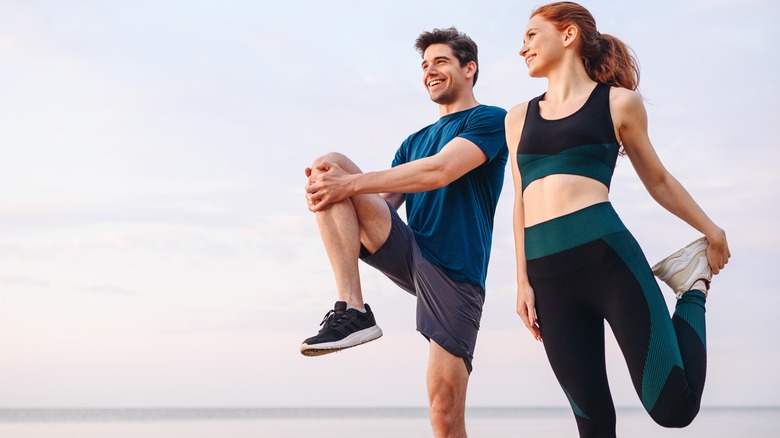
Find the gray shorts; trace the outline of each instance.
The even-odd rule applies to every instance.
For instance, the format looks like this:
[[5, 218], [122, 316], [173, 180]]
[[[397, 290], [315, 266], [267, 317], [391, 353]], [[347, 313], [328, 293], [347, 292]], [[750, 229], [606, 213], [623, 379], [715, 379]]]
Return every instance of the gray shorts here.
[[367, 264], [376, 268], [403, 289], [417, 297], [416, 323], [418, 331], [429, 340], [433, 340], [448, 352], [463, 359], [469, 373], [472, 369], [472, 360], [484, 302], [484, 294], [480, 286], [454, 281], [443, 270], [429, 262], [422, 254], [410, 228], [398, 215], [394, 208], [389, 205], [392, 224], [388, 239], [374, 254], [370, 254], [365, 248], [361, 248], [360, 258]]

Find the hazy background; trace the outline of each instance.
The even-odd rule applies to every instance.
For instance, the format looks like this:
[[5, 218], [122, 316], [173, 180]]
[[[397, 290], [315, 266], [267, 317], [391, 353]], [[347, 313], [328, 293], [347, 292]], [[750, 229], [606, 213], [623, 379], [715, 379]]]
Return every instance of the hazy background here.
[[[305, 207], [303, 169], [318, 155], [335, 149], [350, 155], [365, 171], [386, 168], [404, 137], [439, 118], [437, 107], [427, 98], [413, 41], [421, 31], [454, 25], [474, 38], [480, 48], [480, 76], [475, 92], [479, 102], [508, 108], [544, 92], [546, 81], [529, 78], [518, 52], [529, 12], [544, 2], [512, 1], [385, 2], [131, 1], [0, 1], [0, 403], [0, 407], [426, 406], [424, 379], [428, 343], [414, 329], [414, 300], [379, 274], [363, 268], [365, 295], [386, 335], [379, 341], [339, 354], [309, 359], [298, 354], [299, 341], [311, 335], [335, 298], [333, 282], [313, 217]], [[777, 263], [780, 219], [778, 51], [775, 32], [779, 2], [755, 0], [653, 1], [649, 2], [586, 1], [602, 32], [617, 35], [637, 52], [642, 68], [641, 91], [647, 99], [651, 137], [664, 163], [728, 235], [734, 259], [715, 280], [708, 308], [709, 373], [704, 405], [780, 405]], [[486, 302], [468, 398], [469, 406], [565, 406], [567, 401], [550, 371], [541, 344], [534, 342], [515, 313], [514, 254], [511, 232], [511, 177], [508, 172], [497, 215]], [[611, 199], [652, 263], [699, 236], [651, 200], [626, 158], [619, 161]], [[610, 335], [608, 366], [617, 405], [639, 407], [622, 358]]]

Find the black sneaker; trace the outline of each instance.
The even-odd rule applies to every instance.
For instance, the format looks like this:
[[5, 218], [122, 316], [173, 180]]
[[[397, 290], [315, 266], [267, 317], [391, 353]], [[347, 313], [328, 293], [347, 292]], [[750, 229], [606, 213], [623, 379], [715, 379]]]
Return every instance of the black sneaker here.
[[309, 338], [304, 341], [300, 348], [302, 354], [308, 356], [317, 356], [338, 351], [365, 343], [376, 339], [382, 336], [382, 331], [376, 324], [374, 316], [369, 306], [365, 304], [366, 313], [353, 309], [347, 309], [347, 302], [337, 301], [333, 310], [328, 311], [320, 324], [322, 328], [317, 335]]

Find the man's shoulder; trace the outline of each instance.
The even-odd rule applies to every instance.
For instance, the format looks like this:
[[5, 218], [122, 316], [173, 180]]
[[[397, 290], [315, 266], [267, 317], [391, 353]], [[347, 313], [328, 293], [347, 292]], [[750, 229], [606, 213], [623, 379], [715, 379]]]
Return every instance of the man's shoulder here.
[[459, 113], [461, 119], [472, 120], [476, 119], [480, 120], [489, 119], [499, 119], [503, 121], [507, 111], [500, 107], [480, 104], [472, 108], [463, 111]]
[[[430, 131], [437, 132], [442, 129], [446, 131], [453, 129], [452, 126], [460, 126], [456, 129], [468, 129], [473, 121], [483, 126], [486, 122], [490, 124], [495, 123], [503, 127], [507, 111], [500, 107], [481, 104], [472, 108], [447, 116], [441, 118], [435, 122], [428, 125], [409, 135], [406, 142], [418, 140]], [[456, 133], [451, 134], [456, 135]]]
[[473, 109], [473, 114], [480, 117], [487, 118], [493, 118], [503, 120], [508, 112], [505, 109], [497, 106], [494, 106], [481, 104]]
[[474, 108], [475, 112], [480, 112], [480, 113], [492, 115], [504, 117], [507, 113], [506, 109], [496, 106], [494, 106], [481, 104]]
[[456, 129], [469, 131], [475, 129], [479, 130], [490, 127], [494, 125], [499, 125], [503, 126], [506, 114], [506, 110], [499, 107], [480, 104], [474, 107], [443, 117], [436, 123], [430, 126], [440, 125], [452, 127], [449, 129]]
[[478, 105], [478, 106], [469, 111], [469, 113], [465, 119], [466, 125], [473, 129], [481, 130], [486, 129], [492, 130], [494, 127], [503, 129], [507, 111], [501, 107], [485, 105]]

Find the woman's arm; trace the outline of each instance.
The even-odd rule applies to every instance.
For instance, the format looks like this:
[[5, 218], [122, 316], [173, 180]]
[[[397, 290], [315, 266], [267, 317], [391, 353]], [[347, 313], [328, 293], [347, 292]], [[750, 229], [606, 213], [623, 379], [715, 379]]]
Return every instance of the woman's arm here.
[[725, 265], [730, 257], [725, 231], [716, 225], [706, 214], [682, 185], [664, 167], [652, 146], [647, 131], [647, 114], [641, 98], [636, 92], [622, 88], [613, 88], [610, 97], [610, 106], [619, 139], [639, 177], [651, 196], [663, 207], [702, 233], [709, 241], [707, 256], [713, 274], [717, 274]]
[[535, 296], [527, 275], [526, 263], [524, 247], [524, 217], [521, 180], [517, 162], [517, 150], [526, 114], [527, 104], [521, 104], [509, 111], [505, 120], [505, 129], [510, 163], [515, 190], [513, 214], [513, 228], [516, 254], [517, 282], [517, 312], [536, 340], [541, 340], [541, 334], [539, 329], [535, 311]]

